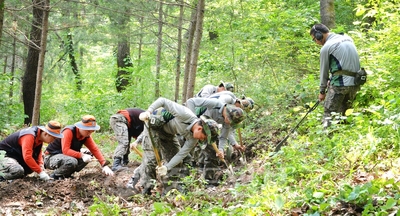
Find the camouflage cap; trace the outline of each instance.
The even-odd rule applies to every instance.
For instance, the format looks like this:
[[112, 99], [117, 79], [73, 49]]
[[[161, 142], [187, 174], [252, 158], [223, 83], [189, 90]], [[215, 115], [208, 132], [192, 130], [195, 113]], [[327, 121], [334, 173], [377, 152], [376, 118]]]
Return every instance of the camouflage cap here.
[[229, 91], [233, 92], [234, 90], [234, 85], [231, 83], [227, 83], [225, 84], [225, 88], [228, 92]]
[[200, 118], [202, 122], [203, 128], [204, 133], [207, 135], [207, 142], [208, 144], [212, 144], [212, 142], [216, 141], [217, 138], [219, 134], [218, 135], [218, 130], [219, 130], [217, 122], [216, 122], [212, 119], [209, 117], [205, 115], [201, 115]]
[[244, 98], [241, 100], [241, 104], [243, 108], [246, 112], [248, 112], [254, 108], [254, 100], [253, 100], [250, 98]]
[[228, 114], [230, 121], [230, 125], [235, 128], [245, 119], [245, 117], [244, 113], [242, 109], [233, 105], [228, 104], [227, 106], [226, 104], [226, 110]]

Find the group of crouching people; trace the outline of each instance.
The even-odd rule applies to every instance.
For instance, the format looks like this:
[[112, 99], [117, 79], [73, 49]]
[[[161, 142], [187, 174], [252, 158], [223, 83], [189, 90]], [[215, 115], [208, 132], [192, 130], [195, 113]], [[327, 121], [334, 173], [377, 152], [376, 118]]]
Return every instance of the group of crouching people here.
[[[207, 85], [193, 98], [188, 100], [182, 105], [162, 97], [153, 102], [146, 111], [136, 108], [129, 108], [119, 111], [110, 117], [110, 125], [114, 131], [118, 144], [114, 152], [113, 161], [111, 168], [90, 135], [101, 128], [96, 124], [94, 116], [88, 115], [83, 117], [81, 121], [61, 129], [60, 123], [51, 120], [46, 126], [35, 126], [16, 132], [0, 142], [0, 180], [10, 180], [23, 177], [29, 173], [36, 172], [42, 180], [69, 178], [82, 169], [95, 157], [102, 167], [102, 171], [107, 175], [112, 175], [128, 164], [130, 151], [134, 150], [142, 155], [142, 164], [135, 169], [134, 173], [127, 186], [137, 193], [150, 194], [155, 185], [160, 181], [164, 193], [171, 189], [180, 187], [180, 179], [188, 175], [190, 167], [197, 166], [201, 169], [204, 180], [210, 185], [216, 185], [221, 177], [220, 160], [224, 158], [224, 152], [228, 143], [235, 149], [242, 152], [246, 149], [235, 140], [235, 129], [245, 119], [245, 112], [253, 108], [254, 102], [251, 98], [238, 98], [232, 93], [233, 85], [221, 82], [220, 86]], [[43, 155], [41, 150], [44, 142], [49, 143]], [[143, 153], [137, 150], [138, 143], [142, 145]], [[49, 176], [44, 169], [55, 170]], [[87, 148], [87, 152], [82, 150], [84, 144]], [[218, 148], [214, 143], [218, 143]]]

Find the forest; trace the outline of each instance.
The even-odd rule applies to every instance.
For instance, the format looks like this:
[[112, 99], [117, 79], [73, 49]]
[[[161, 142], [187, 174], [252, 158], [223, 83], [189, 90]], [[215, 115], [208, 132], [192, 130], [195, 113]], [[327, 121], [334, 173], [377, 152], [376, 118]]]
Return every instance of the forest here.
[[[245, 154], [227, 162], [234, 168], [234, 175], [226, 174], [220, 185], [213, 188], [206, 187], [196, 171], [182, 180], [186, 186], [186, 193], [174, 191], [164, 196], [157, 194], [146, 196], [132, 193], [124, 187], [142, 159], [132, 151], [128, 169], [112, 177], [102, 175], [98, 163], [92, 162], [72, 180], [42, 182], [33, 176], [8, 182], [0, 182], [0, 215], [269, 215], [400, 215], [400, 128], [400, 100], [396, 95], [399, 91], [400, 43], [400, 0], [293, 0], [289, 1], [269, 0], [230, 1], [220, 0], [133, 1], [77, 0], [58, 1], [42, 0], [0, 0], [0, 63], [3, 69], [0, 78], [0, 136], [1, 140], [20, 129], [34, 125], [43, 125], [52, 120], [58, 121], [64, 126], [73, 124], [86, 114], [94, 115], [101, 129], [92, 135], [105, 157], [111, 161], [117, 143], [109, 122], [111, 116], [121, 109], [138, 107], [145, 110], [160, 96], [182, 104], [207, 84], [218, 85], [221, 81], [235, 84], [234, 94], [239, 98], [250, 97], [255, 101], [255, 108], [246, 114], [240, 138], [246, 148]], [[308, 112], [317, 102], [319, 91], [320, 47], [310, 38], [310, 30], [315, 23], [323, 23], [333, 32], [348, 35], [353, 39], [359, 53], [361, 65], [368, 72], [368, 79], [358, 92], [352, 108], [346, 111], [346, 116], [334, 116], [331, 126], [325, 130], [321, 122], [324, 108], [321, 102], [314, 111]], [[275, 146], [287, 137], [280, 151], [275, 152]], [[341, 124], [344, 117], [349, 124]]]

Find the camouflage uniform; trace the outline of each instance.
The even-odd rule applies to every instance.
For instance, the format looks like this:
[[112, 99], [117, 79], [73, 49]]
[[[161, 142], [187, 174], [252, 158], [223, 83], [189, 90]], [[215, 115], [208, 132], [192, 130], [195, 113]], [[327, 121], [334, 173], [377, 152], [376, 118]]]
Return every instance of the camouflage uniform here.
[[336, 112], [345, 115], [345, 111], [350, 108], [352, 107], [352, 103], [356, 97], [356, 93], [360, 90], [360, 86], [345, 86], [341, 87], [337, 86], [329, 86], [327, 95], [325, 99], [324, 108], [325, 108], [324, 113], [324, 119], [327, 119], [327, 117], [330, 117], [332, 112]]
[[143, 122], [138, 119], [139, 115], [145, 110], [134, 108], [126, 108], [128, 109], [121, 110], [114, 114], [110, 118], [110, 125], [114, 132], [116, 138], [118, 142], [118, 144], [114, 152], [114, 157], [113, 155], [114, 160], [112, 168], [113, 171], [119, 170], [123, 165], [127, 165], [129, 161], [130, 147], [131, 137], [137, 139], [143, 130], [144, 126]]
[[[215, 98], [190, 98], [186, 103], [187, 107], [195, 113], [196, 107], [204, 107], [208, 109], [203, 114], [210, 117], [218, 123], [222, 125], [221, 133], [217, 140], [218, 147], [220, 151], [224, 152], [229, 136], [233, 134], [234, 128], [230, 124], [226, 124], [224, 120], [223, 111], [225, 107], [229, 110], [228, 113], [232, 114], [231, 119], [234, 119], [235, 122], [241, 122], [244, 118], [242, 109], [238, 108], [233, 105], [228, 105], [220, 100]], [[221, 177], [220, 160], [217, 158], [215, 150], [208, 144], [205, 148], [203, 148], [201, 153], [204, 158], [204, 164], [203, 175], [206, 180], [211, 184], [215, 184], [219, 179]], [[235, 139], [235, 141], [232, 143], [237, 143]]]
[[[153, 138], [154, 144], [158, 149], [161, 159], [167, 163], [165, 165], [168, 169], [168, 173], [166, 177], [163, 181], [167, 183], [169, 179], [174, 181], [178, 179], [182, 166], [182, 162], [198, 142], [198, 140], [193, 138], [191, 128], [200, 121], [195, 114], [185, 107], [167, 99], [161, 97], [154, 102], [148, 109], [147, 111], [151, 113], [162, 106], [167, 112], [169, 117], [164, 118], [161, 114], [162, 118], [158, 115], [152, 115], [149, 121], [150, 123], [149, 128], [145, 127], [143, 133], [143, 140], [142, 144], [144, 152], [143, 156], [143, 160], [139, 170], [140, 178], [138, 185], [143, 187], [142, 193], [149, 193], [156, 176], [156, 160], [150, 135], [151, 134]], [[177, 134], [182, 135], [185, 139], [185, 143], [181, 149]], [[167, 184], [164, 184], [164, 191], [171, 188], [166, 188]]]

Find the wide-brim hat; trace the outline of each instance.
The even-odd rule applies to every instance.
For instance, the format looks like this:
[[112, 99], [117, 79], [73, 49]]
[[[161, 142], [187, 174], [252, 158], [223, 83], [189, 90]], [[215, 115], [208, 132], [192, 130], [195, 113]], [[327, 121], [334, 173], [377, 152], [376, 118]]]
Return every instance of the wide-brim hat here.
[[50, 121], [44, 126], [38, 126], [38, 128], [52, 136], [56, 138], [63, 138], [63, 134], [61, 132], [61, 124], [59, 122], [55, 121]]
[[99, 124], [98, 126], [95, 117], [91, 115], [86, 115], [82, 117], [81, 121], [75, 123], [74, 125], [80, 129], [83, 130], [99, 130], [100, 128]]

